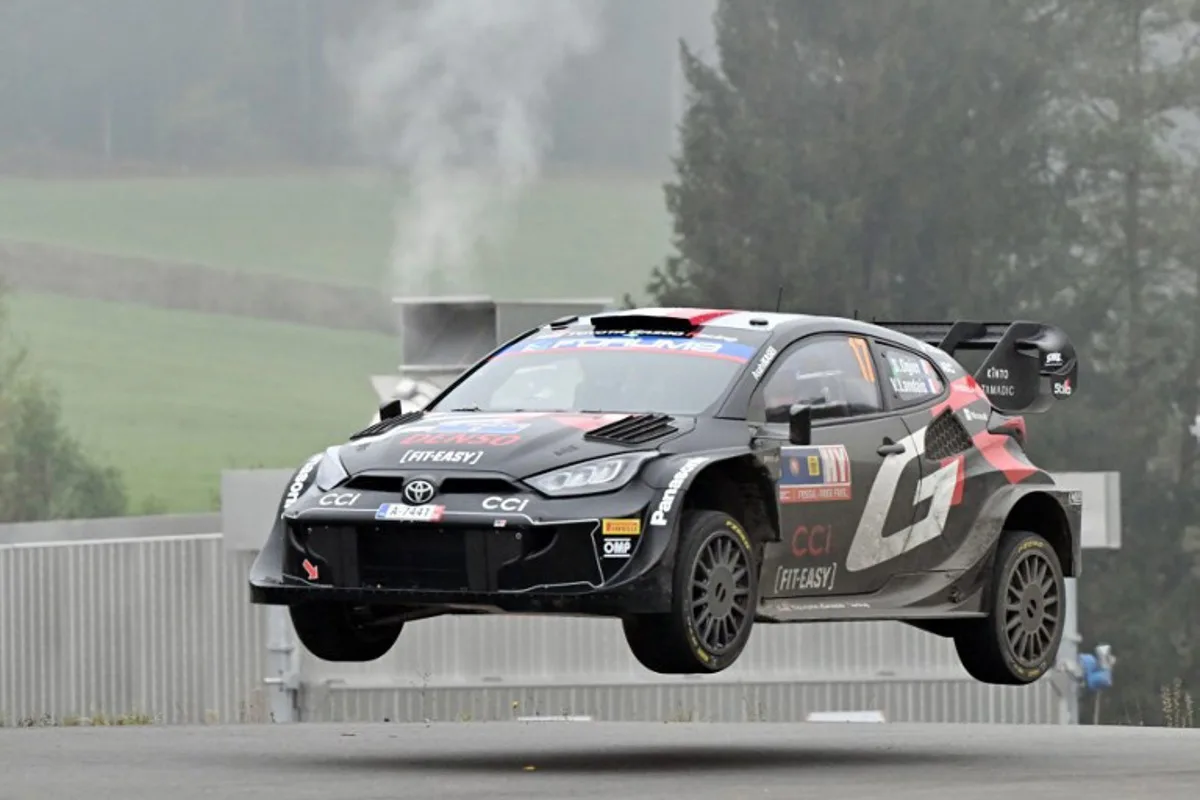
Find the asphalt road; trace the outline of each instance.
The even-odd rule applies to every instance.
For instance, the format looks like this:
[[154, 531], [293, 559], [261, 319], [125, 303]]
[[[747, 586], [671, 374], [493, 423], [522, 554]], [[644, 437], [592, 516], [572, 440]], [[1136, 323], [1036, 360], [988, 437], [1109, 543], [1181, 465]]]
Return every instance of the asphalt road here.
[[279, 800], [318, 798], [468, 800], [603, 798], [659, 800], [736, 800], [743, 798], [871, 800], [1082, 797], [1091, 800], [1142, 797], [1164, 800], [1200, 797], [1200, 730], [1092, 727], [967, 726], [822, 723], [798, 724], [630, 724], [571, 722], [528, 723], [241, 726], [218, 727], [41, 728], [0, 730], [0, 800], [61, 800], [78, 797], [182, 799], [270, 797]]

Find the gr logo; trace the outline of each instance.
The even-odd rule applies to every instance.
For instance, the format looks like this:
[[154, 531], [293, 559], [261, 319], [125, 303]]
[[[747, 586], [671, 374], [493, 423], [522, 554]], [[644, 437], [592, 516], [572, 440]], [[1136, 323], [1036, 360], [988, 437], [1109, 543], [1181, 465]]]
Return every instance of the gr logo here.
[[632, 550], [632, 539], [628, 538], [606, 538], [603, 543], [603, 554], [604, 558], [616, 558], [625, 559], [629, 558]]

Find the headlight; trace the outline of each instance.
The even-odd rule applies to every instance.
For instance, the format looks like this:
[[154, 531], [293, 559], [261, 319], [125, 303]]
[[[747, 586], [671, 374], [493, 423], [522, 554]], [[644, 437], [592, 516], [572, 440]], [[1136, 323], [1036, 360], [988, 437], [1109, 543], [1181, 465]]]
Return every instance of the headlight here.
[[592, 460], [530, 477], [525, 482], [542, 493], [553, 496], [569, 496], [600, 493], [617, 489], [628, 483], [636, 474], [642, 463], [656, 455], [652, 452], [632, 453]]
[[326, 450], [322, 459], [319, 464], [313, 484], [322, 492], [328, 491], [347, 478], [348, 474], [341, 461], [339, 454], [340, 446], [332, 446]]

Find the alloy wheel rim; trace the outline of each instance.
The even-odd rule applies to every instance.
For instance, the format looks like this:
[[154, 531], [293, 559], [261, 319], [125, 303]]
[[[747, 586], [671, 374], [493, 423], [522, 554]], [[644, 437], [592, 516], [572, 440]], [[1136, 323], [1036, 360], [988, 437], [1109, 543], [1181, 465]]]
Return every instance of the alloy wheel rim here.
[[747, 556], [737, 540], [722, 531], [708, 539], [700, 549], [694, 561], [692, 572], [689, 611], [693, 627], [706, 651], [712, 654], [720, 654], [731, 648], [747, 624], [751, 611], [750, 566]]
[[1011, 654], [1022, 664], [1031, 668], [1043, 661], [1049, 653], [1056, 637], [1061, 617], [1061, 598], [1053, 567], [1044, 553], [1034, 551], [1025, 554], [1012, 566], [1007, 583], [1004, 606], [1004, 632]]

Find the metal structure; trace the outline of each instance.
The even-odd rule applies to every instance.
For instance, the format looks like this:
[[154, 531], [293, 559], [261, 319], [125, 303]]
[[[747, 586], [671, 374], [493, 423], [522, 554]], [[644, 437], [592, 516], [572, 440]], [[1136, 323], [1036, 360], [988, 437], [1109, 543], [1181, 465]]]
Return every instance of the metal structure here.
[[[316, 661], [297, 645], [287, 617], [249, 604], [246, 577], [290, 470], [225, 472], [221, 515], [135, 518], [0, 526], [0, 725], [95, 716], [148, 715], [166, 723], [406, 720], [493, 720], [568, 714], [623, 720], [801, 720], [826, 712], [879, 712], [887, 721], [1075, 722], [1073, 681], [1052, 676], [1026, 688], [989, 687], [966, 678], [948, 641], [893, 622], [758, 627], [740, 664], [720, 675], [672, 680], [644, 671], [627, 653], [619, 628], [613, 621], [542, 618], [443, 618], [414, 623], [389, 655], [372, 664], [337, 665]], [[1088, 550], [1119, 543], [1115, 474], [1081, 474]], [[1060, 660], [1072, 665], [1076, 642], [1067, 637]], [[1075, 630], [1073, 596], [1069, 598], [1070, 631]]]

